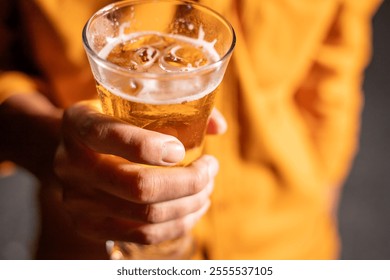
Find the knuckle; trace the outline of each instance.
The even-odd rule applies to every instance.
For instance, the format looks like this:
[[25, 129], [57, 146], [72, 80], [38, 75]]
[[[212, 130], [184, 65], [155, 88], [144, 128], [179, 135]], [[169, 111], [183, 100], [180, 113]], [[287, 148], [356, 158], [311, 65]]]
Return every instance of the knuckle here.
[[131, 140], [134, 145], [135, 149], [135, 156], [142, 161], [146, 161], [152, 164], [159, 163], [161, 156], [162, 151], [161, 150], [161, 145], [159, 141], [155, 138], [154, 138], [152, 133], [146, 132], [144, 131], [142, 134], [134, 135], [133, 134]]
[[185, 218], [180, 218], [182, 219], [178, 219], [175, 223], [175, 233], [176, 237], [179, 237], [185, 235], [188, 231], [188, 226], [186, 222], [185, 223]]
[[155, 205], [147, 205], [145, 208], [145, 214], [144, 218], [145, 222], [150, 223], [156, 223], [163, 222], [165, 218], [164, 218], [165, 216], [161, 207], [159, 207]]
[[107, 130], [106, 126], [97, 123], [95, 117], [90, 114], [88, 114], [83, 116], [84, 117], [80, 119], [78, 126], [78, 135], [82, 137], [87, 140], [88, 143], [91, 139], [98, 138], [102, 138], [107, 135]]
[[131, 189], [132, 195], [138, 202], [143, 203], [149, 203], [153, 202], [156, 198], [157, 194], [157, 190], [159, 185], [158, 180], [159, 176], [153, 174], [152, 169], [148, 169], [144, 168], [146, 169], [142, 169], [138, 172], [135, 186]]
[[146, 227], [139, 228], [136, 233], [137, 237], [136, 238], [138, 242], [143, 244], [150, 245], [157, 244], [161, 242], [162, 241], [157, 232], [152, 227], [144, 226]]
[[76, 129], [75, 134], [80, 137], [87, 140], [87, 141], [93, 138], [98, 137], [105, 136], [108, 132], [106, 127], [105, 122], [101, 121], [97, 112], [93, 111], [85, 105], [81, 104], [76, 104], [65, 111], [64, 116], [64, 124], [71, 124]]
[[134, 136], [133, 138], [133, 142], [136, 144], [137, 148], [137, 155], [138, 157], [144, 159], [149, 157], [151, 149], [152, 148], [149, 142], [150, 142], [148, 138], [142, 138], [138, 141], [134, 141]]

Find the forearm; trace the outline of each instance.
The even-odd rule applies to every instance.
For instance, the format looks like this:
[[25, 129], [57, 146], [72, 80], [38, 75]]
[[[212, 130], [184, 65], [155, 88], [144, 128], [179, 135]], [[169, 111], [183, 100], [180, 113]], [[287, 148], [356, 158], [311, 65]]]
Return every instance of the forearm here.
[[14, 94], [5, 99], [0, 106], [0, 130], [3, 137], [0, 138], [0, 161], [7, 160], [12, 161], [21, 166], [27, 169], [39, 177], [46, 176], [52, 172], [52, 163], [54, 155], [59, 139], [59, 133], [62, 115], [62, 111], [50, 103], [44, 96], [37, 93], [28, 94], [22, 93], [20, 94]]

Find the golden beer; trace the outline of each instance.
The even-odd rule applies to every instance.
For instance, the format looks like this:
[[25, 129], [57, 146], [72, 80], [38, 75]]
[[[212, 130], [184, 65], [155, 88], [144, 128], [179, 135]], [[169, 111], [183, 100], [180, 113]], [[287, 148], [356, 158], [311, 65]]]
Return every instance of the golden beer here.
[[[194, 88], [207, 88], [207, 79], [197, 81], [197, 86], [185, 82], [177, 82], [178, 88], [172, 87], [167, 89], [161, 81], [161, 87], [157, 84], [150, 86], [147, 81], [140, 82], [124, 80], [116, 83], [115, 88], [103, 85], [97, 82], [97, 89], [104, 113], [117, 117], [135, 126], [171, 135], [179, 139], [185, 147], [186, 157], [179, 165], [187, 165], [200, 156], [208, 119], [214, 104], [214, 100], [217, 89], [213, 89], [209, 92], [194, 92]], [[131, 71], [154, 73], [168, 72], [180, 72], [189, 71], [208, 64], [218, 58], [213, 51], [207, 51], [207, 47], [197, 40], [162, 34], [149, 32], [144, 34], [133, 34], [131, 39], [113, 46], [106, 59], [119, 66], [127, 68]], [[179, 91], [178, 93], [169, 91]]]

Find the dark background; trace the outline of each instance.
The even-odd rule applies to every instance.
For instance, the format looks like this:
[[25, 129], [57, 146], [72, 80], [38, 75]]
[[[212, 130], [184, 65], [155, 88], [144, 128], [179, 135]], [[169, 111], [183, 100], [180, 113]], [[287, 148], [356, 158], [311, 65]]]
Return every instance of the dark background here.
[[372, 61], [366, 72], [366, 78], [364, 86], [365, 94], [365, 106], [363, 117], [360, 152], [357, 157], [351, 174], [345, 186], [339, 212], [339, 220], [343, 246], [342, 259], [390, 259], [390, 127], [390, 2], [385, 0], [374, 19], [374, 52]]
[[[366, 72], [365, 88], [365, 108], [363, 114], [363, 124], [361, 138], [361, 147], [350, 176], [345, 186], [339, 210], [339, 217], [340, 231], [343, 245], [342, 252], [342, 259], [390, 259], [390, 166], [388, 162], [390, 155], [389, 141], [390, 137], [390, 73], [390, 5], [388, 1], [384, 2], [374, 19], [374, 53], [372, 61]], [[38, 221], [38, 215], [34, 197], [37, 193], [36, 184], [26, 172], [19, 171], [16, 176], [11, 176], [0, 178], [0, 259], [27, 259], [32, 257]]]

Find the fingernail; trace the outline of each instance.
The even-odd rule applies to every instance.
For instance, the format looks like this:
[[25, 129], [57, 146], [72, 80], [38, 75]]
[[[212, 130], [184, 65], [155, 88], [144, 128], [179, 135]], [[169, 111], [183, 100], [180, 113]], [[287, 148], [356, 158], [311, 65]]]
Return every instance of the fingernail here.
[[204, 214], [206, 214], [209, 209], [211, 205], [211, 203], [209, 199], [207, 202], [200, 211], [198, 217], [199, 220]]
[[228, 127], [227, 123], [225, 119], [220, 112], [217, 111], [217, 114], [221, 117], [216, 118], [217, 126], [217, 132], [218, 134], [222, 134], [226, 132]]
[[212, 191], [213, 193], [214, 186], [214, 182], [213, 180], [207, 185], [206, 189], [207, 187], [207, 194], [210, 195], [211, 195]]
[[163, 144], [162, 160], [166, 163], [170, 164], [175, 163], [177, 163], [183, 160], [185, 155], [185, 151], [184, 147], [180, 144], [172, 141], [173, 142], [167, 142]]
[[191, 219], [189, 221], [190, 227], [192, 227], [206, 214], [209, 209], [211, 205], [211, 203], [209, 199], [204, 206], [199, 210], [196, 213], [192, 214], [191, 215]]
[[207, 159], [209, 167], [209, 174], [210, 178], [214, 178], [217, 174], [219, 169], [219, 164], [217, 160], [213, 157], [211, 156], [207, 156]]

